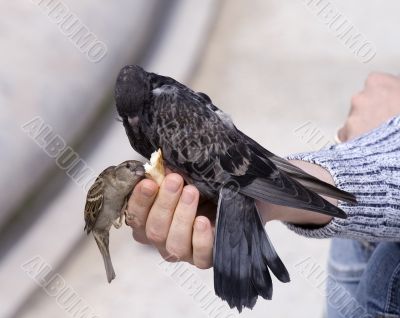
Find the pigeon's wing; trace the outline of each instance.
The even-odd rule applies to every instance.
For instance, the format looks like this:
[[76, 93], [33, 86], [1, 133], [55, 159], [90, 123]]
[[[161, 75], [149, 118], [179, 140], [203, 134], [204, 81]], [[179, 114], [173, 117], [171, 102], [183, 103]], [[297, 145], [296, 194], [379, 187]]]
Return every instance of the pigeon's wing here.
[[224, 122], [207, 102], [207, 98], [190, 90], [182, 90], [177, 87], [168, 85], [165, 85], [154, 90], [154, 100], [152, 104], [152, 109], [148, 113], [148, 117], [143, 120], [143, 129], [155, 148], [161, 148], [167, 164], [172, 165], [185, 170], [187, 167], [189, 174], [196, 173], [196, 168], [191, 169], [190, 165], [200, 165], [212, 161], [237, 142], [238, 134], [229, 126], [229, 122]]
[[333, 217], [346, 218], [347, 216], [344, 211], [330, 203], [313, 191], [305, 187], [295, 180], [278, 171], [274, 178], [257, 178], [247, 185], [240, 188], [240, 192], [250, 197], [258, 200], [265, 201], [275, 204], [322, 213]]
[[[234, 149], [228, 149], [227, 155], [221, 155], [220, 161], [225, 171], [230, 169], [232, 179], [238, 181], [238, 192], [255, 199], [269, 202], [274, 204], [309, 210], [340, 218], [346, 218], [346, 214], [340, 209], [333, 205], [311, 190], [301, 184], [276, 167], [274, 163], [266, 158], [260, 158], [244, 143], [239, 143], [234, 146]], [[244, 152], [245, 148], [247, 153], [244, 158], [246, 158], [239, 170], [232, 170], [231, 163], [232, 158], [239, 158]], [[239, 159], [233, 161], [238, 162]]]
[[95, 224], [103, 206], [104, 200], [104, 191], [105, 185], [103, 177], [110, 169], [114, 170], [115, 166], [112, 166], [103, 171], [98, 177], [90, 188], [88, 192], [84, 211], [85, 229], [88, 235], [91, 232]]
[[355, 196], [345, 191], [339, 189], [334, 186], [323, 181], [307, 173], [301, 169], [295, 166], [288, 161], [272, 153], [263, 147], [255, 141], [241, 132], [240, 132], [244, 137], [246, 143], [254, 154], [258, 156], [262, 160], [267, 161], [271, 161], [276, 167], [301, 184], [305, 187], [317, 193], [325, 195], [348, 202], [355, 203], [357, 202]]
[[248, 141], [241, 132], [236, 129], [228, 115], [224, 113], [214, 106], [207, 103], [207, 99], [187, 91], [181, 91], [177, 88], [171, 86], [158, 89], [154, 102], [154, 108], [152, 112], [152, 122], [149, 133], [156, 146], [161, 148], [168, 164], [179, 170], [185, 171], [193, 180], [205, 183], [215, 193], [224, 184], [231, 182], [233, 186], [239, 187], [241, 192], [247, 196], [281, 205], [310, 210], [334, 216], [345, 217], [344, 212], [331, 204], [312, 191], [306, 188], [279, 170], [271, 160], [259, 156], [248, 146]]

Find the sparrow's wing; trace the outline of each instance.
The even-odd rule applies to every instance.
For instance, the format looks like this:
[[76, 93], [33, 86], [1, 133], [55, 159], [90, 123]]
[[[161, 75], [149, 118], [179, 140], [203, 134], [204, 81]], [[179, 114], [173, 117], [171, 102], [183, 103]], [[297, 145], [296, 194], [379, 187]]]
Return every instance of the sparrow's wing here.
[[154, 105], [148, 131], [148, 135], [157, 147], [161, 147], [167, 163], [187, 172], [194, 180], [208, 183], [208, 186], [217, 190], [226, 182], [235, 181], [240, 188], [240, 192], [250, 197], [282, 205], [315, 211], [333, 216], [342, 217], [346, 216], [344, 212], [331, 204], [312, 191], [306, 188], [279, 170], [269, 158], [260, 158], [249, 146], [243, 134], [236, 129], [228, 115], [224, 113], [214, 106], [207, 103], [207, 99], [187, 90], [183, 91], [173, 86], [164, 86], [157, 89], [154, 100]]
[[91, 232], [95, 224], [103, 206], [104, 200], [104, 190], [105, 186], [104, 179], [104, 175], [110, 170], [114, 170], [115, 166], [112, 166], [103, 171], [98, 177], [93, 184], [89, 190], [87, 196], [84, 213], [85, 225], [85, 229], [88, 235]]

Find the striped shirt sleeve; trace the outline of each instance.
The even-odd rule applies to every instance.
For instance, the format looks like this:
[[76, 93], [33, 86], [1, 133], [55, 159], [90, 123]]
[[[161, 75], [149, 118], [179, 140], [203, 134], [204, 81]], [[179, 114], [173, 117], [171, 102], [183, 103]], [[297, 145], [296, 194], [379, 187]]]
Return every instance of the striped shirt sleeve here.
[[400, 241], [400, 117], [396, 117], [385, 124], [353, 141], [333, 146], [328, 149], [316, 152], [291, 155], [288, 159], [305, 161], [319, 165], [329, 171], [332, 176], [337, 187], [356, 195], [358, 204], [350, 204], [343, 202], [339, 202], [339, 207], [347, 213], [348, 219], [342, 219], [334, 218], [328, 225], [318, 228], [312, 228], [291, 224], [287, 224], [290, 229], [304, 236], [319, 238], [338, 237], [371, 241]]

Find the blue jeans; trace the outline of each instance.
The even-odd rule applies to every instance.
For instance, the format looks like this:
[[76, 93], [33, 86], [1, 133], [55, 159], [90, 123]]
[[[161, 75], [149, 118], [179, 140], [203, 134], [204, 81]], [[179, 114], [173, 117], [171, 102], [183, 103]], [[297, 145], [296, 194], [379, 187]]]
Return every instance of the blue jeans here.
[[327, 318], [389, 318], [400, 317], [400, 243], [390, 242], [371, 243], [342, 239], [333, 239], [332, 241], [328, 266], [329, 277], [327, 281]]

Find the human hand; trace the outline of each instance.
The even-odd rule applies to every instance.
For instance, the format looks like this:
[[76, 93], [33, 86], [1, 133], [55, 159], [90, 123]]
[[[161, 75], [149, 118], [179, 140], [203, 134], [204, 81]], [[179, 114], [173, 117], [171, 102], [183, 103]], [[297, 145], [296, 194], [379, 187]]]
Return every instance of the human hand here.
[[352, 97], [350, 113], [344, 125], [338, 132], [338, 138], [343, 142], [353, 139], [379, 126], [392, 117], [400, 114], [400, 78], [395, 76], [383, 73], [371, 73], [367, 79], [363, 90]]
[[[203, 269], [212, 267], [212, 252], [214, 236], [214, 230], [209, 218], [202, 215], [197, 215], [198, 212], [204, 212], [199, 209], [199, 191], [192, 185], [185, 185], [182, 177], [174, 172], [166, 176], [160, 187], [154, 182], [148, 179], [142, 180], [135, 188], [128, 202], [127, 214], [131, 216], [131, 220], [126, 220], [127, 224], [132, 227], [134, 240], [144, 244], [150, 244], [156, 247], [163, 258], [168, 261], [185, 261]], [[205, 205], [205, 212], [214, 212], [209, 205]]]
[[[215, 206], [208, 201], [199, 205], [199, 191], [193, 186], [184, 184], [182, 177], [177, 173], [168, 174], [159, 188], [156, 183], [148, 179], [142, 180], [135, 188], [128, 202], [128, 214], [132, 216], [131, 220], [126, 219], [127, 224], [133, 228], [133, 238], [138, 242], [155, 246], [164, 259], [171, 262], [178, 261], [186, 261], [201, 269], [206, 269], [212, 267], [212, 259], [214, 236], [214, 228], [210, 220], [215, 214]], [[258, 209], [264, 221], [280, 220], [300, 224], [313, 224], [320, 225], [328, 223], [332, 218], [307, 211], [298, 212], [298, 210], [266, 203], [267, 202], [257, 202]], [[327, 182], [333, 183], [328, 173], [318, 166], [292, 160], [292, 163]], [[337, 203], [328, 197], [332, 204]]]

